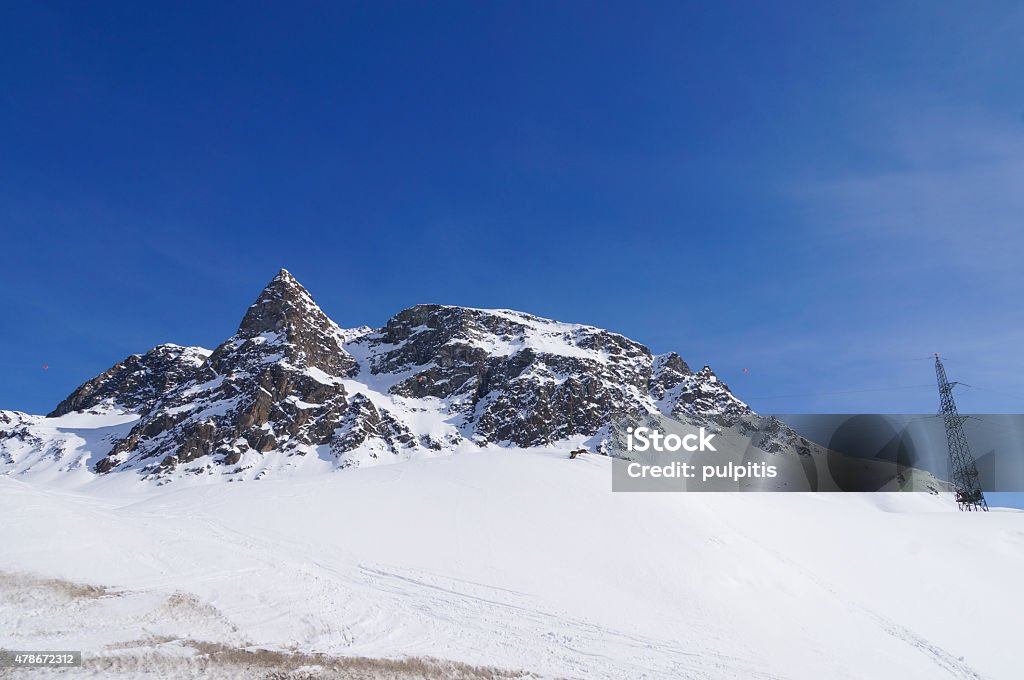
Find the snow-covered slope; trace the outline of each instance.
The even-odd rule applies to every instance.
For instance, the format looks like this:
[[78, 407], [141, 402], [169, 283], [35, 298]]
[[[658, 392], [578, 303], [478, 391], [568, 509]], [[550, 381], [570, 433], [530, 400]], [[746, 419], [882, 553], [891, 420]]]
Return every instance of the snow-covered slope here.
[[[267, 677], [322, 652], [331, 664], [337, 656], [429, 657], [536, 673], [543, 677], [819, 680], [823, 678], [875, 680], [1017, 680], [1020, 676], [1017, 612], [1024, 610], [1024, 512], [958, 513], [949, 497], [919, 494], [611, 494], [609, 459], [598, 455], [569, 460], [561, 450], [507, 451], [496, 449], [301, 479], [284, 477], [246, 484], [179, 483], [153, 489], [124, 475], [104, 475], [77, 491], [68, 488], [69, 476], [48, 484], [0, 476], [0, 649], [85, 649], [94, 677], [198, 677], [200, 652], [220, 651], [205, 660], [203, 677]], [[242, 647], [282, 652], [272, 666], [246, 671], [225, 651]]]

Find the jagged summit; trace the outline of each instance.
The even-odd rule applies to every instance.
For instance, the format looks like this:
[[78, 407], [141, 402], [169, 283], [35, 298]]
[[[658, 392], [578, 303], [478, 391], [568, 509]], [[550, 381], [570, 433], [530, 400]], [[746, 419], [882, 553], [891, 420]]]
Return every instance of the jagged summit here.
[[230, 371], [243, 355], [251, 355], [257, 363], [266, 363], [268, 358], [279, 354], [295, 366], [317, 368], [335, 376], [350, 376], [358, 372], [358, 364], [342, 347], [346, 337], [342, 330], [322, 311], [308, 291], [285, 269], [281, 269], [262, 291], [243, 317], [235, 336], [220, 346], [211, 358], [211, 366], [219, 373]]
[[264, 333], [281, 332], [290, 326], [314, 324], [331, 325], [330, 321], [318, 306], [308, 291], [285, 269], [281, 269], [275, 277], [267, 284], [241, 321], [237, 333], [238, 337], [251, 337]]
[[236, 333], [212, 351], [164, 344], [143, 355], [133, 355], [77, 389], [50, 415], [99, 417], [116, 411], [117, 430], [87, 442], [69, 437], [56, 453], [8, 442], [45, 440], [34, 434], [38, 417], [12, 417], [9, 431], [0, 432], [0, 462], [22, 470], [55, 462], [67, 466], [72, 449], [97, 472], [132, 470], [146, 477], [170, 478], [182, 473], [223, 475], [231, 479], [246, 479], [301, 465], [350, 466], [401, 456], [454, 450], [463, 445], [533, 447], [570, 442], [600, 449], [609, 441], [612, 420], [617, 416], [655, 414], [716, 422], [753, 415], [708, 368], [694, 373], [676, 353], [654, 356], [648, 348], [617, 333], [585, 325], [564, 323], [517, 311], [423, 304], [400, 311], [380, 329], [342, 329], [319, 308], [309, 291], [284, 268], [267, 285], [245, 313]]

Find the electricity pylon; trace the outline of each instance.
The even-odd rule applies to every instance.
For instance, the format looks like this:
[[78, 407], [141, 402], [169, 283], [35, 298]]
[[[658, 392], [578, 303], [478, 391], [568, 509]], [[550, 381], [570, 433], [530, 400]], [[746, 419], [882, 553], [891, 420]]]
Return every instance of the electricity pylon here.
[[952, 392], [953, 388], [957, 383], [948, 381], [942, 362], [936, 352], [935, 357], [935, 368], [938, 384], [941, 404], [940, 408], [944, 421], [950, 460], [950, 469], [957, 501], [961, 511], [988, 511], [988, 506], [979, 482], [979, 476], [975, 461], [971, 454], [966, 436], [963, 430], [963, 422], [967, 417], [959, 416]]

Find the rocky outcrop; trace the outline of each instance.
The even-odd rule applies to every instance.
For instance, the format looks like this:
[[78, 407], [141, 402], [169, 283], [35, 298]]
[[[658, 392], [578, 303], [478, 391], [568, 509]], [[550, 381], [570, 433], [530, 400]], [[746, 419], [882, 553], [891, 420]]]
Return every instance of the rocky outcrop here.
[[181, 385], [192, 381], [210, 353], [202, 348], [164, 344], [156, 347], [145, 354], [129, 356], [100, 375], [83, 384], [57, 406], [48, 416], [54, 417], [77, 411], [85, 411], [105, 403], [140, 413], [149, 413], [164, 395]]
[[591, 327], [556, 322], [514, 311], [473, 309], [436, 305], [419, 305], [399, 313], [376, 335], [365, 340], [374, 359], [371, 364], [373, 373], [410, 373], [390, 390], [395, 394], [413, 398], [432, 397], [448, 401], [450, 411], [460, 415], [463, 432], [480, 444], [499, 443], [527, 447], [547, 444], [576, 435], [593, 436], [617, 413], [643, 413], [654, 408], [650, 392], [654, 360], [648, 348], [615, 333]]

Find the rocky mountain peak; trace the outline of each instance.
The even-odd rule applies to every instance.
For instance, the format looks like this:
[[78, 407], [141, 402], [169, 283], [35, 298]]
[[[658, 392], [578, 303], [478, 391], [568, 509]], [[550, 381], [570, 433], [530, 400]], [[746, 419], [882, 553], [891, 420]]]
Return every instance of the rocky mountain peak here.
[[653, 366], [654, 371], [658, 374], [667, 372], [671, 372], [680, 375], [686, 375], [692, 372], [684, 360], [675, 352], [670, 352], [667, 354], [659, 355], [654, 359]]
[[218, 373], [237, 372], [240, 363], [251, 369], [255, 365], [264, 365], [273, 357], [282, 358], [294, 366], [318, 368], [333, 376], [350, 376], [358, 372], [358, 363], [342, 348], [347, 336], [320, 308], [306, 288], [285, 269], [281, 269], [262, 291], [243, 317], [236, 335], [216, 349], [209, 363]]
[[705, 365], [701, 370], [682, 377], [675, 388], [669, 392], [678, 391], [671, 413], [676, 417], [688, 416], [711, 417], [728, 420], [753, 414], [746, 404], [736, 398], [731, 392], [727, 384], [720, 379], [709, 366]]
[[280, 332], [295, 326], [312, 324], [319, 325], [333, 325], [323, 312], [319, 309], [310, 293], [285, 269], [281, 269], [262, 291], [252, 306], [248, 309], [239, 326], [237, 336], [246, 338], [266, 333]]
[[696, 373], [696, 375], [711, 382], [718, 382], [718, 378], [711, 367], [707, 365], [704, 365], [701, 370]]

